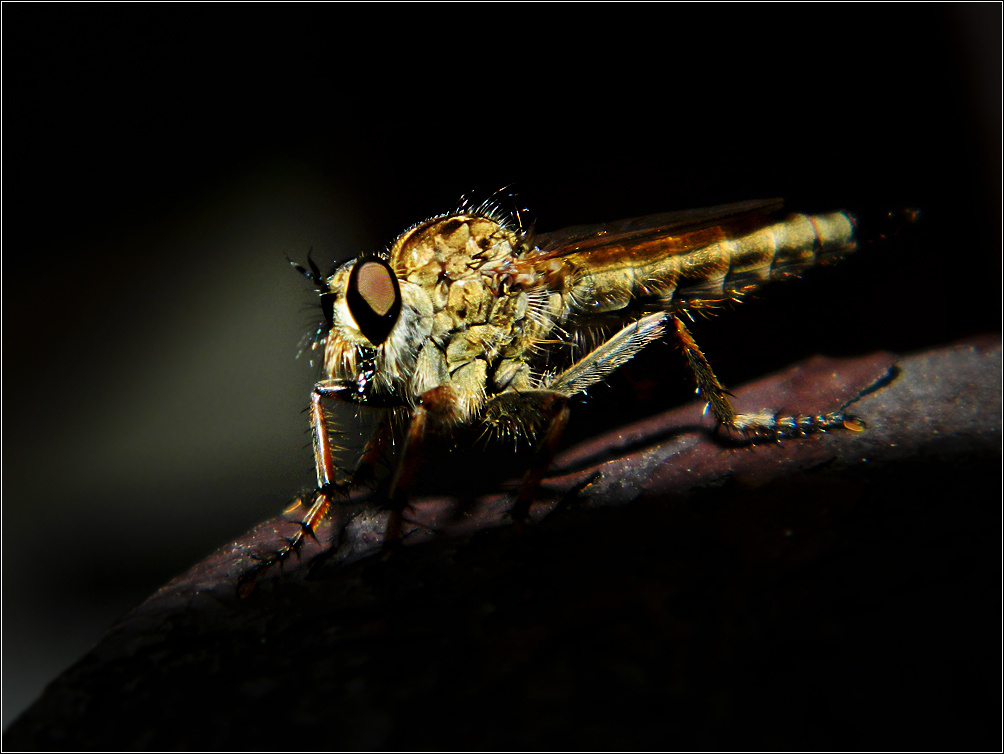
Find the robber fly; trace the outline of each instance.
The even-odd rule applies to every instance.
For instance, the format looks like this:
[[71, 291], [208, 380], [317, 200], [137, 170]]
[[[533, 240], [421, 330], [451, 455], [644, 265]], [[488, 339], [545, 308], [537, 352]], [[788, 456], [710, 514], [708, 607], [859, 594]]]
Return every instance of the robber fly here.
[[[524, 518], [568, 418], [570, 401], [667, 333], [678, 339], [700, 395], [717, 424], [745, 436], [782, 438], [846, 425], [859, 429], [842, 411], [798, 416], [737, 412], [684, 321], [694, 313], [713, 310], [772, 280], [798, 274], [810, 266], [843, 256], [857, 247], [855, 216], [844, 211], [813, 215], [783, 213], [780, 199], [726, 205], [541, 234], [522, 228], [519, 212], [507, 213], [492, 201], [434, 217], [407, 229], [384, 253], [364, 255], [345, 263], [325, 277], [308, 257], [309, 269], [290, 261], [318, 290], [323, 318], [311, 345], [322, 354], [323, 378], [314, 385], [309, 406], [318, 485], [296, 535], [265, 563], [280, 562], [294, 552], [328, 512], [335, 495], [371, 476], [393, 447], [398, 451], [385, 490], [393, 517], [403, 509], [427, 436], [477, 424], [493, 435], [525, 438], [536, 445], [536, 456], [511, 510], [514, 520]], [[340, 468], [325, 406], [336, 401], [388, 409], [353, 470]], [[582, 344], [603, 330], [611, 335], [586, 352]]]

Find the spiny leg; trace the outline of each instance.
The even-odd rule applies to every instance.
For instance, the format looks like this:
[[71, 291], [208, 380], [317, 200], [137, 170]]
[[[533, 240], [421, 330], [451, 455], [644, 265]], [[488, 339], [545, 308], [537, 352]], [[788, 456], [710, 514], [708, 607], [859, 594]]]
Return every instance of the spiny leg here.
[[[394, 443], [394, 409], [398, 404], [369, 399], [361, 400], [353, 383], [348, 384], [337, 380], [325, 380], [315, 384], [311, 395], [310, 417], [318, 490], [325, 492], [342, 492], [350, 485], [355, 486], [373, 481], [377, 475], [375, 467], [388, 464], [388, 450]], [[364, 405], [371, 409], [387, 411], [370, 427], [375, 427], [368, 440], [361, 449], [352, 471], [339, 467], [335, 462], [325, 406], [325, 400], [334, 400], [356, 406]]]
[[303, 517], [299, 521], [299, 529], [276, 554], [281, 563], [293, 552], [298, 552], [307, 535], [316, 540], [315, 533], [316, 527], [328, 512], [331, 506], [330, 494], [336, 489], [335, 484], [336, 467], [333, 458], [326, 415], [323, 403], [324, 398], [333, 396], [344, 397], [345, 389], [322, 382], [316, 384], [311, 392], [310, 405], [310, 418], [317, 479], [317, 488], [312, 497], [312, 501]]
[[424, 456], [425, 441], [430, 425], [446, 425], [459, 421], [461, 401], [455, 388], [448, 386], [440, 386], [431, 389], [420, 395], [411, 414], [403, 445], [388, 492], [390, 515], [384, 540], [385, 546], [397, 543], [401, 539], [404, 511], [408, 504], [408, 494], [413, 486]]
[[532, 436], [539, 434], [535, 458], [522, 483], [510, 514], [518, 526], [525, 522], [536, 491], [554, 456], [558, 441], [568, 422], [570, 398], [602, 380], [610, 373], [634, 357], [641, 349], [658, 339], [663, 333], [668, 315], [662, 311], [645, 316], [628, 325], [560, 373], [539, 389], [519, 392], [506, 392], [494, 397], [485, 408], [485, 422], [499, 434], [508, 434]]
[[407, 491], [411, 488], [422, 458], [428, 419], [428, 409], [420, 402], [411, 415], [403, 447], [388, 493], [390, 512], [384, 540], [384, 546], [398, 543], [401, 537], [404, 509], [407, 504]]
[[290, 537], [285, 538], [283, 546], [276, 550], [262, 555], [251, 555], [256, 562], [255, 566], [241, 577], [238, 583], [238, 593], [242, 598], [250, 595], [259, 576], [266, 571], [277, 564], [281, 566], [294, 553], [298, 555], [306, 536], [316, 540], [315, 531], [316, 527], [327, 514], [331, 504], [329, 497], [316, 490], [309, 499], [310, 503], [306, 514], [297, 522], [300, 528]]
[[[570, 397], [596, 383], [662, 335], [668, 316], [661, 311], [642, 318], [626, 327], [554, 378], [549, 384], [538, 390], [502, 394], [488, 403], [497, 405], [514, 400], [523, 405], [523, 427], [541, 430], [535, 459], [524, 479], [511, 512], [517, 523], [526, 519], [535, 492], [552, 460], [559, 440], [568, 422]], [[463, 420], [463, 401], [454, 387], [440, 386], [424, 392], [416, 401], [388, 492], [390, 516], [385, 536], [385, 544], [400, 539], [408, 492], [412, 487], [424, 454], [425, 439], [430, 424], [447, 425]], [[310, 411], [318, 485], [317, 498], [328, 500], [329, 492], [342, 490], [335, 481], [337, 469], [332, 455], [323, 399], [334, 398], [352, 402], [354, 385], [329, 380], [317, 383], [312, 393]], [[385, 457], [385, 448], [393, 442], [393, 429], [389, 418], [368, 445], [350, 481], [354, 483], [364, 480]], [[330, 500], [314, 519], [309, 512], [301, 523], [301, 529], [277, 555], [282, 561], [303, 542], [330, 507]], [[492, 408], [486, 407], [486, 419]]]
[[381, 479], [386, 477], [387, 471], [393, 469], [393, 449], [396, 441], [394, 416], [392, 412], [385, 415], [368, 441], [363, 448], [354, 470], [351, 475], [352, 486], [375, 486]]
[[[254, 557], [259, 562], [247, 575], [241, 588], [242, 594], [250, 593], [251, 586], [258, 575], [277, 564], [281, 565], [294, 554], [298, 554], [307, 537], [315, 539], [316, 528], [330, 511], [332, 504], [331, 496], [335, 493], [344, 493], [346, 485], [341, 485], [336, 481], [337, 467], [334, 461], [326, 414], [323, 402], [325, 398], [338, 398], [345, 401], [351, 390], [341, 385], [326, 381], [315, 384], [311, 394], [309, 411], [317, 482], [317, 488], [306, 501], [300, 501], [307, 509], [297, 522], [299, 528], [292, 536], [285, 538], [284, 543], [279, 549], [264, 555]], [[377, 457], [372, 452], [370, 457]]]
[[521, 483], [519, 491], [510, 511], [510, 515], [517, 528], [527, 521], [534, 496], [546, 471], [552, 462], [559, 440], [567, 425], [570, 413], [569, 396], [562, 392], [547, 389], [517, 392], [508, 392], [494, 397], [485, 408], [485, 422], [501, 434], [538, 435], [534, 458]]
[[317, 383], [311, 392], [310, 405], [310, 417], [318, 490], [326, 490], [335, 480], [335, 465], [333, 460], [326, 416], [323, 403], [324, 398], [330, 396], [339, 396], [344, 392], [340, 389], [332, 390], [323, 383]]
[[737, 413], [728, 399], [727, 394], [690, 332], [679, 317], [673, 317], [678, 337], [697, 385], [698, 392], [707, 402], [707, 407], [718, 424], [747, 437], [768, 437], [777, 438], [803, 435], [815, 431], [822, 431], [842, 425], [857, 428], [851, 424], [859, 421], [847, 416], [842, 410], [823, 414], [783, 416], [768, 412], [745, 414]]
[[[392, 412], [386, 415], [363, 450], [355, 469], [346, 481], [340, 482], [335, 478], [339, 470], [333, 460], [332, 448], [323, 400], [332, 398], [352, 403], [353, 387], [331, 381], [324, 381], [315, 385], [311, 398], [310, 413], [318, 487], [316, 494], [318, 499], [330, 499], [331, 494], [344, 492], [348, 486], [375, 482], [379, 477], [378, 466], [390, 464], [390, 450], [394, 443], [394, 420]], [[392, 543], [400, 539], [404, 509], [407, 505], [407, 496], [422, 460], [427, 426], [430, 420], [449, 421], [458, 402], [452, 388], [438, 387], [424, 393], [418, 400], [409, 420], [407, 432], [389, 486], [386, 490], [389, 503], [390, 517], [385, 535], [385, 543]], [[316, 503], [300, 522], [301, 529], [290, 541], [290, 548], [300, 547], [305, 536], [313, 534], [313, 529], [330, 507], [330, 502], [315, 518], [310, 518]]]
[[568, 396], [553, 391], [540, 407], [545, 419], [545, 426], [539, 441], [535, 458], [524, 478], [518, 495], [511, 510], [512, 519], [519, 525], [528, 518], [531, 504], [542, 479], [554, 457], [558, 442], [567, 425], [570, 413]]

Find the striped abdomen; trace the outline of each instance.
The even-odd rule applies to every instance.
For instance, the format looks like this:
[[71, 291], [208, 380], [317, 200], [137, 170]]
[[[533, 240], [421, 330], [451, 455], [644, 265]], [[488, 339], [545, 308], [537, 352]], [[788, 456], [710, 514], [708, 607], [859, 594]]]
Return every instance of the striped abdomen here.
[[[565, 294], [569, 312], [592, 313], [614, 312], [639, 299], [656, 300], [665, 308], [696, 308], [736, 297], [774, 279], [799, 273], [810, 266], [855, 250], [857, 245], [854, 215], [841, 211], [819, 215], [794, 214], [741, 235], [731, 237], [719, 229], [709, 229], [703, 245], [682, 252], [673, 248], [673, 239], [648, 239], [644, 248], [624, 248], [620, 254], [608, 256], [601, 265], [595, 258], [579, 266]], [[661, 256], [657, 253], [661, 242], [669, 252]]]

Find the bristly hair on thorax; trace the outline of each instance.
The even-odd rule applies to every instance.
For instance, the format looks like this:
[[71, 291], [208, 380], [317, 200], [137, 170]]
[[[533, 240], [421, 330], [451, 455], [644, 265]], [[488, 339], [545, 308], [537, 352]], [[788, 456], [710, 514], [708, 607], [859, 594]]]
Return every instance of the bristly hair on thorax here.
[[525, 223], [529, 210], [517, 203], [518, 194], [509, 190], [512, 185], [507, 185], [495, 191], [486, 198], [479, 201], [470, 193], [462, 195], [455, 209], [440, 216], [445, 217], [456, 214], [468, 214], [484, 217], [494, 221], [505, 230], [511, 232], [522, 240], [531, 237], [533, 232], [533, 223]]
[[[416, 222], [404, 231], [400, 236], [432, 220], [459, 215], [471, 215], [487, 218], [515, 236], [520, 243], [519, 254], [530, 248], [534, 224], [525, 222], [530, 210], [519, 206], [516, 200], [517, 194], [507, 185], [494, 191], [485, 198], [478, 198], [478, 192], [471, 191], [462, 195], [453, 209]], [[312, 248], [308, 250], [306, 267], [284, 255], [291, 266], [311, 283], [319, 295], [315, 305], [321, 309], [322, 318], [301, 340], [297, 352], [297, 359], [307, 351], [314, 352], [323, 348], [332, 325], [331, 301], [333, 297], [328, 281], [342, 266], [369, 258], [388, 260], [397, 238], [388, 241], [384, 247], [376, 251], [366, 252], [341, 264], [333, 263], [326, 274], [322, 274], [318, 265], [312, 258]], [[313, 367], [314, 359], [312, 354], [309, 361]]]

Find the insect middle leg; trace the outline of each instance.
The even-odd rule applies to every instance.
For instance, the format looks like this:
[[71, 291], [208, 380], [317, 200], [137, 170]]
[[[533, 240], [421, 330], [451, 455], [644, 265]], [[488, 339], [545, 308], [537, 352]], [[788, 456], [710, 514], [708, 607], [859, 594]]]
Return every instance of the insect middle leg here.
[[385, 536], [385, 544], [393, 544], [400, 540], [405, 509], [408, 505], [408, 493], [412, 488], [425, 454], [425, 445], [428, 434], [432, 428], [442, 428], [463, 420], [461, 395], [456, 388], [449, 386], [438, 386], [420, 394], [410, 415], [402, 449], [396, 463], [388, 494], [390, 515]]
[[697, 385], [698, 392], [707, 402], [707, 407], [718, 424], [750, 438], [765, 437], [779, 438], [802, 435], [816, 431], [822, 431], [845, 424], [852, 420], [841, 410], [824, 414], [785, 416], [766, 411], [758, 413], [741, 414], [736, 411], [729, 400], [726, 391], [714, 373], [707, 359], [697, 344], [689, 330], [679, 317], [675, 315], [674, 320], [676, 332]]
[[519, 525], [527, 519], [534, 494], [554, 456], [558, 441], [568, 422], [570, 398], [600, 381], [611, 372], [635, 356], [642, 348], [658, 339], [662, 335], [668, 315], [660, 311], [631, 323], [538, 389], [506, 392], [492, 398], [486, 406], [485, 422], [501, 434], [521, 434], [538, 437], [536, 456], [521, 485], [520, 491], [511, 510], [512, 519]]
[[497, 430], [504, 424], [509, 428], [502, 431], [537, 437], [535, 456], [522, 481], [515, 501], [510, 509], [510, 515], [517, 527], [526, 522], [535, 493], [554, 456], [558, 442], [567, 425], [570, 413], [568, 394], [556, 390], [539, 389], [526, 391], [502, 393], [490, 400], [485, 410], [485, 421], [490, 426], [495, 426]]
[[[453, 388], [446, 386], [436, 387], [420, 395], [410, 413], [402, 445], [396, 454], [392, 452], [396, 440], [394, 409], [386, 415], [365, 447], [354, 470], [350, 472], [338, 468], [334, 460], [324, 401], [332, 399], [355, 404], [354, 386], [330, 380], [316, 383], [311, 396], [310, 413], [317, 481], [314, 503], [300, 522], [300, 529], [277, 555], [282, 559], [301, 546], [306, 536], [313, 536], [313, 530], [330, 508], [332, 494], [346, 494], [350, 487], [380, 482], [376, 488], [386, 495], [390, 516], [384, 538], [385, 544], [392, 544], [400, 538], [404, 511], [408, 503], [408, 492], [412, 487], [424, 455], [425, 440], [431, 425], [449, 424], [457, 419], [457, 406], [461, 403]], [[380, 466], [391, 471], [389, 482], [381, 473]]]

